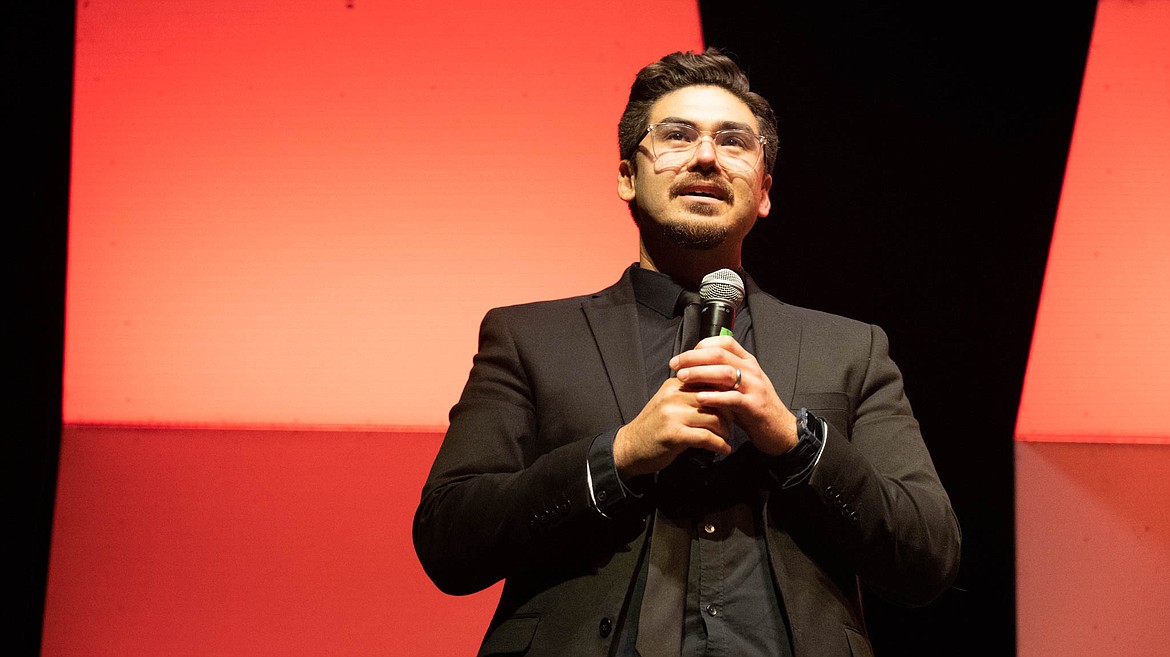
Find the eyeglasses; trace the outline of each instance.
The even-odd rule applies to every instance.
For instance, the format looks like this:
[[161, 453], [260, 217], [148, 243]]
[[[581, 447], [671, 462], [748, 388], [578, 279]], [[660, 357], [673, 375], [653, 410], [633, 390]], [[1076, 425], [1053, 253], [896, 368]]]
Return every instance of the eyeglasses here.
[[647, 131], [651, 138], [651, 150], [656, 162], [663, 166], [678, 166], [690, 161], [702, 138], [707, 135], [711, 138], [716, 156], [721, 165], [727, 168], [739, 170], [751, 170], [758, 164], [766, 138], [755, 134], [749, 130], [735, 129], [712, 131], [702, 131], [690, 125], [678, 123], [657, 123], [648, 126]]

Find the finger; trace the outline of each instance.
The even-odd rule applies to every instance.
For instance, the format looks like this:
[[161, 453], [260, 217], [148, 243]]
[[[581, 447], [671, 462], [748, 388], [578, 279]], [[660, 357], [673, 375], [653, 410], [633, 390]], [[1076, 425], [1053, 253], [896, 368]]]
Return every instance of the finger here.
[[714, 409], [725, 409], [736, 410], [744, 407], [747, 402], [747, 396], [739, 391], [733, 390], [728, 390], [722, 391], [712, 390], [696, 393], [697, 401], [707, 408]]
[[742, 369], [732, 364], [718, 364], [684, 368], [678, 371], [677, 378], [685, 384], [687, 388], [694, 389], [698, 387], [734, 390], [742, 388], [744, 380], [744, 373]]
[[676, 425], [689, 426], [715, 426], [711, 423], [720, 421], [719, 413], [712, 409], [706, 408], [698, 399], [699, 390], [689, 389], [679, 381], [679, 388], [662, 401], [657, 412], [670, 422]]
[[731, 336], [714, 336], [702, 339], [696, 346], [695, 349], [708, 348], [718, 348], [729, 352], [740, 358], [745, 358], [749, 356], [749, 352]]
[[679, 393], [686, 396], [676, 404], [670, 404], [663, 409], [664, 416], [676, 426], [687, 427], [706, 428], [717, 432], [722, 430], [720, 423], [724, 421], [719, 411], [708, 407], [698, 402], [696, 391]]
[[695, 413], [686, 424], [690, 427], [704, 429], [724, 439], [730, 438], [731, 432], [731, 424], [728, 422], [726, 414], [717, 409], [708, 407], [697, 408]]
[[692, 429], [686, 433], [686, 441], [689, 447], [695, 448], [726, 455], [731, 453], [731, 446], [726, 438], [714, 432], [704, 429]]
[[696, 348], [676, 355], [669, 362], [670, 369], [675, 371], [690, 367], [705, 365], [725, 364], [742, 362], [742, 358], [725, 349], [710, 346], [702, 348]]

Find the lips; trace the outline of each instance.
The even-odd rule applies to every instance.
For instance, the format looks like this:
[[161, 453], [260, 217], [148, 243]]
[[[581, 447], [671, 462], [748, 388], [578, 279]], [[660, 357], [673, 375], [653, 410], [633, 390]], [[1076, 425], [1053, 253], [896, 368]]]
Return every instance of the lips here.
[[675, 185], [672, 190], [674, 196], [679, 197], [702, 198], [721, 201], [728, 201], [731, 195], [731, 189], [720, 181], [714, 180], [688, 180]]

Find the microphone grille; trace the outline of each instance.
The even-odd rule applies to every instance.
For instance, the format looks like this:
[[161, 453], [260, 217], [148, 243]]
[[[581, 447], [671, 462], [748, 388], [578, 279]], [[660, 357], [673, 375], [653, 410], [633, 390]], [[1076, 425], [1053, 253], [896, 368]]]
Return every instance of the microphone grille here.
[[724, 268], [708, 274], [701, 281], [699, 292], [701, 298], [704, 303], [711, 301], [720, 301], [737, 308], [743, 301], [745, 294], [743, 281], [737, 273], [729, 269]]

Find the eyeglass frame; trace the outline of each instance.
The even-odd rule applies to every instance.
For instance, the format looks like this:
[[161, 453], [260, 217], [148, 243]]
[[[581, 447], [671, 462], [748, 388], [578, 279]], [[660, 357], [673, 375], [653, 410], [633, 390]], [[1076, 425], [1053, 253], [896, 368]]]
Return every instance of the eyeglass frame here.
[[[748, 128], [733, 128], [713, 131], [701, 130], [692, 124], [675, 121], [666, 121], [648, 125], [643, 136], [643, 141], [646, 135], [653, 135], [655, 128], [662, 126], [676, 126], [697, 132], [699, 138], [692, 145], [684, 149], [665, 151], [663, 155], [670, 153], [685, 153], [689, 151], [697, 153], [698, 146], [704, 136], [710, 137], [717, 159], [720, 159], [720, 151], [716, 139], [718, 135], [725, 133], [737, 133], [749, 136], [759, 144], [756, 159], [749, 167], [754, 169], [764, 157], [768, 140], [766, 136], [757, 134]], [[652, 138], [652, 151], [656, 159], [661, 156], [653, 149], [654, 139]]]

